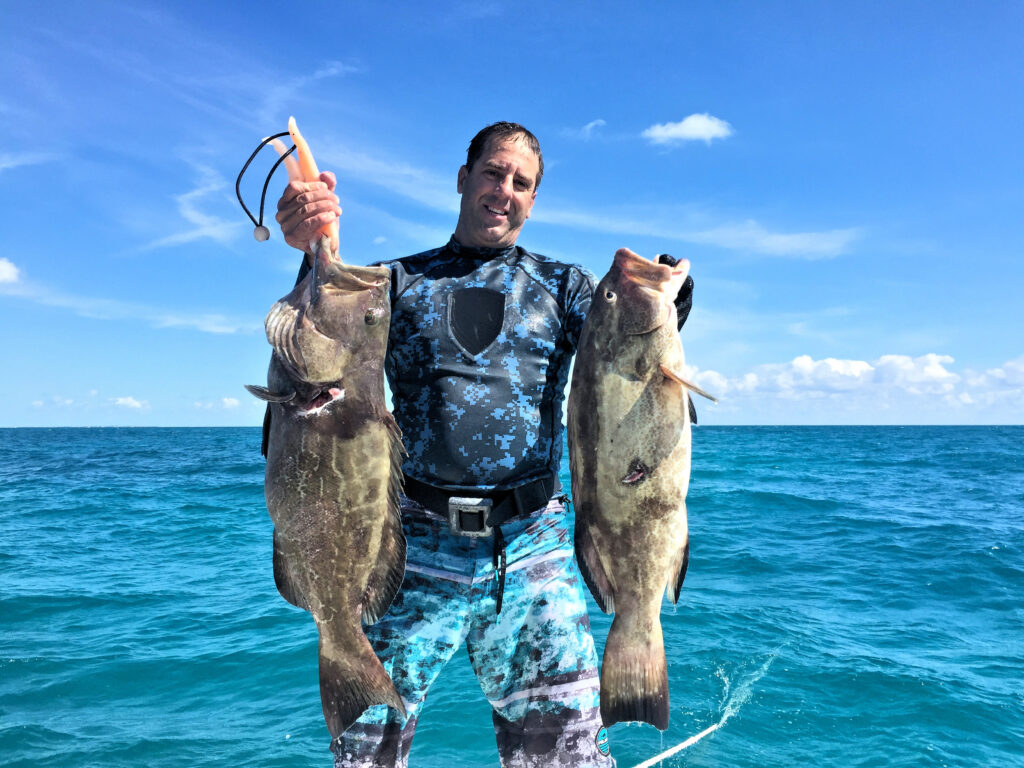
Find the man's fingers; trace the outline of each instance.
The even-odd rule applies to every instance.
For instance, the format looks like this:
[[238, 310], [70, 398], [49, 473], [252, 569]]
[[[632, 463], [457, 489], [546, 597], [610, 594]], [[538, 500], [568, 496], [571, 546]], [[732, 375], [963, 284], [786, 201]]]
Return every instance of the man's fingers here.
[[336, 197], [330, 194], [326, 198], [320, 197], [311, 200], [304, 192], [288, 204], [280, 207], [274, 218], [281, 224], [297, 217], [301, 219], [316, 216], [326, 212], [333, 212], [340, 216], [341, 210]]
[[338, 198], [331, 190], [328, 184], [323, 181], [311, 182], [291, 181], [285, 188], [278, 202], [278, 210], [288, 207], [297, 201], [301, 204], [327, 199], [337, 202]]
[[310, 240], [314, 239], [320, 229], [339, 217], [335, 209], [309, 217], [293, 217], [280, 223], [286, 242], [294, 247], [304, 250], [308, 247]]
[[289, 182], [280, 198], [275, 219], [279, 223], [286, 242], [290, 245], [303, 251], [321, 228], [340, 217], [341, 211], [338, 198], [332, 191], [336, 182], [333, 174], [325, 171], [321, 176], [321, 181], [312, 182], [296, 181]]

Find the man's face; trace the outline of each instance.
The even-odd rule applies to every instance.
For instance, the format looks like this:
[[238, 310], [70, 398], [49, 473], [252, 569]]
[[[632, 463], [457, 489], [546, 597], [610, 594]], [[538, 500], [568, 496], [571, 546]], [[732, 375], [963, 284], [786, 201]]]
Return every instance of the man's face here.
[[526, 220], [530, 215], [537, 192], [536, 181], [539, 170], [538, 158], [525, 143], [516, 138], [496, 142], [492, 137], [470, 171], [464, 165], [458, 172], [458, 192], [462, 195], [459, 218], [455, 233], [456, 239], [464, 245], [479, 247], [503, 247], [514, 244]]

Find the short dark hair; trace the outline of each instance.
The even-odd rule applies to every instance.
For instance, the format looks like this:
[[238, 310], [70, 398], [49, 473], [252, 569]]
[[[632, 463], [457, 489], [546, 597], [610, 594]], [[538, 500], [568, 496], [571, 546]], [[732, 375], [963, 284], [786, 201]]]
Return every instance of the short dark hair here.
[[539, 142], [534, 134], [520, 124], [512, 122], [496, 122], [485, 127], [476, 134], [468, 147], [466, 165], [467, 171], [471, 170], [473, 166], [483, 153], [489, 140], [493, 138], [497, 142], [519, 139], [523, 140], [526, 145], [537, 157], [539, 164], [539, 169], [535, 183], [538, 188], [544, 171], [544, 162]]

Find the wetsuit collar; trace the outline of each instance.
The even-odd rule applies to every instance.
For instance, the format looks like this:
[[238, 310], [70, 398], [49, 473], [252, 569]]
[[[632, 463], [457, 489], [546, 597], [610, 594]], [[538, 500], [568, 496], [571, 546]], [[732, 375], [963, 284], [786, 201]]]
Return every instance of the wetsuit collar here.
[[460, 243], [453, 235], [450, 239], [446, 247], [449, 252], [460, 257], [466, 258], [479, 259], [487, 261], [499, 258], [507, 258], [516, 252], [517, 245], [513, 244], [508, 246], [498, 248], [478, 247], [467, 246]]

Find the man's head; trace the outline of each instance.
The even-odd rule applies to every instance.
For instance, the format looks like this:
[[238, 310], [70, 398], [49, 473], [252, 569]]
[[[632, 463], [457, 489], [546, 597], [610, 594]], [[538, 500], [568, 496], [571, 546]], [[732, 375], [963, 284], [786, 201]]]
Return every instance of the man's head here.
[[499, 143], [515, 140], [521, 141], [536, 155], [539, 167], [534, 187], [539, 187], [544, 170], [543, 158], [539, 142], [535, 135], [520, 124], [511, 122], [496, 122], [481, 129], [471, 141], [467, 151], [466, 169], [470, 170], [483, 153], [488, 143], [492, 139]]
[[462, 196], [459, 219], [454, 237], [465, 245], [483, 247], [502, 247], [514, 244], [531, 211], [543, 170], [543, 161], [538, 141], [534, 135], [522, 126], [515, 123], [501, 122], [484, 128], [473, 139], [468, 149], [466, 164], [458, 170], [458, 191]]

